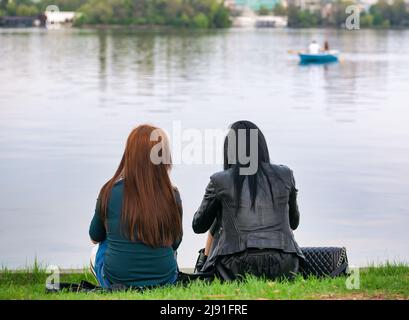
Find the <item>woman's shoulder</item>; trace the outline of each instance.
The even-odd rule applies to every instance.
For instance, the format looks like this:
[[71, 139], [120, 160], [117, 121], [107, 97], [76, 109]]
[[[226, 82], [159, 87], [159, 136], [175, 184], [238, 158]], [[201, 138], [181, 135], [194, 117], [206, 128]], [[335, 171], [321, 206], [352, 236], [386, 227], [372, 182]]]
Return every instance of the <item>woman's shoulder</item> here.
[[265, 165], [273, 170], [274, 170], [281, 173], [286, 174], [291, 174], [293, 171], [287, 165], [281, 164], [266, 163], [263, 165]]
[[[265, 169], [273, 175], [277, 174], [284, 178], [292, 178], [293, 174], [293, 170], [291, 169], [286, 165], [269, 163], [266, 162], [261, 164]], [[231, 182], [233, 178], [233, 169], [226, 169], [228, 170], [219, 171], [215, 173], [210, 176], [210, 179], [213, 184], [217, 186], [222, 184]]]
[[117, 179], [114, 183], [113, 187], [118, 187], [123, 186], [124, 182], [124, 178], [122, 177], [121, 177]]
[[292, 181], [293, 179], [293, 170], [288, 167], [288, 166], [281, 164], [276, 164], [266, 163], [264, 164], [263, 164], [268, 171], [270, 171], [272, 176], [277, 176], [281, 179], [287, 181]]
[[219, 171], [215, 173], [210, 176], [210, 180], [215, 183], [219, 183], [223, 180], [227, 179], [232, 176], [233, 169], [227, 169], [227, 170]]
[[176, 187], [178, 186], [172, 185], [172, 189], [174, 194], [180, 196], [180, 193], [178, 188]]

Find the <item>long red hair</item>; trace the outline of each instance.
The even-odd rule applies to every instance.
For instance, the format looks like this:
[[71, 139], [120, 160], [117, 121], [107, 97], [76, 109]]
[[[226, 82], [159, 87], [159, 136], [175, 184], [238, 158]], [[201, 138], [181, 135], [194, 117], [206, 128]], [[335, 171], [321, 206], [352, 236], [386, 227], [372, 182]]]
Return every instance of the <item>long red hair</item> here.
[[[122, 203], [121, 226], [126, 237], [132, 241], [138, 240], [152, 247], [163, 247], [170, 246], [182, 236], [182, 221], [180, 211], [175, 199], [174, 190], [169, 177], [169, 172], [171, 168], [171, 162], [169, 144], [166, 134], [160, 129], [149, 125], [140, 125], [131, 132], [127, 140], [125, 151], [119, 166], [114, 175], [101, 189], [99, 199], [101, 219], [105, 222], [107, 217], [109, 198], [114, 185], [119, 179], [124, 178], [124, 191]], [[153, 149], [158, 149], [158, 144], [161, 150], [159, 155], [165, 156], [168, 161], [157, 162], [152, 160], [151, 154]], [[151, 137], [157, 137], [156, 141]]]

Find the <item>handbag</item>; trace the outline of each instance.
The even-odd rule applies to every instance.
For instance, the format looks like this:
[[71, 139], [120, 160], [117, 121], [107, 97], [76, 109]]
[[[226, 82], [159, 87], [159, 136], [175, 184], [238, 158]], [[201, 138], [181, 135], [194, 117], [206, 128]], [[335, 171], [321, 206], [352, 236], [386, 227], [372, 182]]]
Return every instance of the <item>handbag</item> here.
[[346, 275], [348, 274], [348, 262], [346, 248], [344, 247], [303, 247], [301, 250], [305, 257], [305, 259], [300, 259], [299, 272], [303, 277], [313, 276], [318, 277], [334, 277]]
[[[310, 276], [314, 276], [319, 278], [326, 277], [334, 277], [348, 275], [348, 262], [346, 248], [344, 247], [303, 247], [301, 250], [305, 257], [305, 259], [299, 259], [299, 274], [306, 278]], [[204, 249], [201, 249], [195, 265], [195, 273], [201, 274], [200, 270], [203, 266], [205, 261]]]

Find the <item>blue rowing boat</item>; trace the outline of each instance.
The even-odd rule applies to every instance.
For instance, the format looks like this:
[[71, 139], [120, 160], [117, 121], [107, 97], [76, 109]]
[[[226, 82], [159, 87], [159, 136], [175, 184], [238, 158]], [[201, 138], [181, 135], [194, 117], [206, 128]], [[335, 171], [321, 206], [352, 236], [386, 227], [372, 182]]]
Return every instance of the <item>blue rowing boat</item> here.
[[299, 53], [300, 61], [302, 64], [309, 63], [324, 63], [337, 62], [338, 60], [338, 52], [336, 51], [330, 51], [328, 52], [321, 52], [316, 54], [304, 53]]

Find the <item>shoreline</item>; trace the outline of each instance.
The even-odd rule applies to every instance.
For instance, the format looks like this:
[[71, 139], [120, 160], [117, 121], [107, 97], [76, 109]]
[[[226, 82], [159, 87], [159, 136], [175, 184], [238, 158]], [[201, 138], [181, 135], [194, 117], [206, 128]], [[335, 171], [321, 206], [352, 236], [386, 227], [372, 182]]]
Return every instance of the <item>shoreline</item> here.
[[409, 30], [409, 26], [407, 27], [363, 27], [359, 29], [349, 30], [344, 27], [328, 26], [314, 26], [310, 27], [296, 26], [288, 27], [290, 26], [282, 27], [244, 27], [232, 26], [224, 28], [199, 28], [175, 26], [171, 25], [139, 24], [81, 24], [83, 25], [61, 26], [60, 28], [52, 29], [48, 29], [45, 27], [37, 27], [33, 26], [27, 27], [10, 27], [0, 26], [0, 30], [3, 29], [33, 29], [56, 30], [61, 30], [74, 29], [79, 30], [83, 29], [100, 30], [124, 30], [157, 31], [180, 31], [184, 32], [189, 31], [197, 31], [202, 32], [206, 31], [227, 30], [231, 29], [238, 30], [303, 30], [333, 30], [357, 32], [363, 30], [386, 31], [392, 30], [395, 31], [404, 31]]
[[91, 24], [85, 24], [87, 25], [76, 26], [72, 26], [72, 28], [77, 29], [96, 29], [100, 30], [121, 29], [146, 30], [164, 30], [201, 31], [227, 30], [232, 29], [239, 29], [246, 30], [244, 29], [265, 30], [294, 30], [307, 29], [330, 30], [351, 31], [370, 30], [374, 30], [378, 31], [382, 30], [409, 30], [409, 27], [389, 27], [385, 28], [379, 27], [363, 27], [359, 29], [353, 30], [349, 30], [344, 27], [328, 26], [299, 27], [256, 27], [237, 27], [233, 26], [224, 28], [200, 28], [180, 27], [169, 25], [144, 25], [132, 24], [128, 25], [114, 24], [99, 24], [95, 25]]

